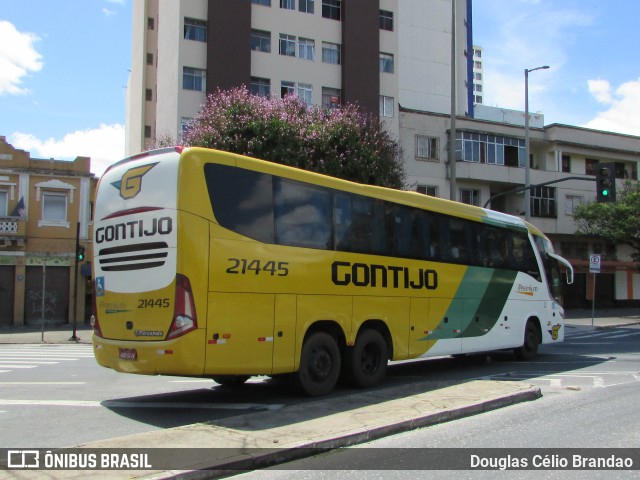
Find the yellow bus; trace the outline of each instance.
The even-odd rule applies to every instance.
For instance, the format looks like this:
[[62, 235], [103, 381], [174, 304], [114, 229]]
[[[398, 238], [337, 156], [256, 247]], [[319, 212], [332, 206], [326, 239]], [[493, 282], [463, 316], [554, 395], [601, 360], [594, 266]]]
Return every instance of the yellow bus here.
[[371, 387], [384, 378], [389, 361], [510, 349], [526, 360], [535, 356], [540, 343], [562, 342], [564, 335], [564, 312], [562, 306], [562, 270], [572, 277], [571, 265], [553, 252], [552, 245], [542, 232], [517, 217], [416, 193], [358, 184], [273, 163], [209, 149], [178, 147], [147, 152], [113, 164], [99, 181], [94, 216], [94, 258], [95, 306], [93, 345], [98, 364], [121, 372], [208, 377], [223, 385], [240, 385], [252, 376], [292, 374], [307, 395], [323, 395], [332, 390], [340, 376], [353, 386]]

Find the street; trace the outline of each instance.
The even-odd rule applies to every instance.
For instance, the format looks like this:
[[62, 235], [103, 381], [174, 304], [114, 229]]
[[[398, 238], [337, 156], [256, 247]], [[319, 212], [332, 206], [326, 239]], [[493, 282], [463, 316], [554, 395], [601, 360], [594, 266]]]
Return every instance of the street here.
[[[638, 445], [640, 426], [635, 416], [640, 376], [640, 327], [636, 325], [601, 330], [569, 325], [564, 343], [554, 347], [542, 346], [539, 357], [533, 362], [519, 362], [509, 353], [501, 352], [458, 359], [444, 358], [391, 365], [387, 379], [380, 388], [385, 389], [416, 382], [424, 382], [426, 387], [447, 380], [459, 382], [481, 379], [527, 382], [539, 386], [544, 394], [542, 399], [372, 442], [371, 447], [516, 447], [621, 447]], [[0, 448], [49, 448], [74, 446], [98, 440], [214, 420], [264, 410], [276, 411], [311, 400], [297, 394], [296, 389], [259, 377], [235, 392], [218, 386], [210, 380], [169, 377], [149, 377], [121, 374], [99, 367], [92, 357], [91, 345], [62, 344], [58, 345], [0, 345], [0, 420], [3, 425]], [[332, 459], [332, 454], [301, 462], [299, 468], [332, 469], [336, 466], [305, 463]], [[339, 387], [331, 397], [357, 395], [358, 391]]]

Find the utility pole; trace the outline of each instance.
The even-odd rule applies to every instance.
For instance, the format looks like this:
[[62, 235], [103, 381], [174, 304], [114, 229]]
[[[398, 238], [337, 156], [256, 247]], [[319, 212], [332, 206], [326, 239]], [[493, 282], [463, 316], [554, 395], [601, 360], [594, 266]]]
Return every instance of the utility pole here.
[[450, 200], [455, 201], [457, 196], [456, 161], [456, 72], [456, 0], [451, 0], [452, 4], [451, 11], [452, 18], [451, 27], [451, 99], [450, 126], [449, 151], [449, 166], [450, 188]]

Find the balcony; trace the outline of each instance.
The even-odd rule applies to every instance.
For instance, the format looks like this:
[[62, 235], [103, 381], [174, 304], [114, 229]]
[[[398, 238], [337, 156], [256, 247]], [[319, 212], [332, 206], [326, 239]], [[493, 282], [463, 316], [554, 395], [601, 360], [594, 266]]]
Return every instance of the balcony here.
[[7, 248], [13, 246], [24, 247], [26, 238], [26, 219], [14, 217], [0, 217], [0, 248]]

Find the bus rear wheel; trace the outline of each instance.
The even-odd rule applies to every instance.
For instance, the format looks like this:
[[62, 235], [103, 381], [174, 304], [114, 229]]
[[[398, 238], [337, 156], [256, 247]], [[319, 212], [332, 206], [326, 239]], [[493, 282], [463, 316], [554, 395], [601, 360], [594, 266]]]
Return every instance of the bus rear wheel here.
[[320, 396], [329, 393], [334, 387], [340, 374], [341, 362], [340, 351], [336, 341], [330, 334], [323, 332], [314, 332], [305, 341], [302, 347], [300, 363], [300, 367], [297, 375], [299, 384], [304, 392], [310, 396]]
[[525, 328], [524, 337], [522, 346], [513, 350], [518, 359], [527, 361], [534, 359], [537, 355], [538, 349], [541, 339], [538, 327], [533, 320], [528, 320]]
[[386, 374], [388, 358], [388, 349], [387, 344], [383, 336], [379, 331], [372, 329], [367, 329], [360, 333], [357, 338], [354, 347], [348, 349], [345, 356], [345, 362], [343, 373], [346, 381], [351, 385], [361, 388], [367, 388], [372, 387], [380, 383]]

